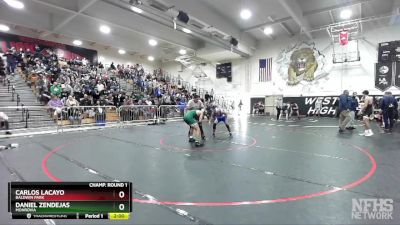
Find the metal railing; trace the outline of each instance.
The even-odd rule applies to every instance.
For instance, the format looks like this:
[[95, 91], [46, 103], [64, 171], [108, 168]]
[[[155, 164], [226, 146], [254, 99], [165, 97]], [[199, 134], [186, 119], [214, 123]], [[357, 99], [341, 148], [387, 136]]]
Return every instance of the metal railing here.
[[9, 94], [10, 90], [11, 83], [9, 79], [7, 79], [7, 91]]
[[51, 119], [51, 117], [45, 111], [49, 108], [44, 106], [26, 106], [22, 104], [19, 106], [0, 107], [0, 112], [7, 114], [10, 130], [29, 128], [50, 127], [55, 127], [56, 125]]
[[12, 85], [12, 101], [16, 101], [14, 100], [15, 98], [14, 97], [16, 93], [15, 87], [16, 86]]
[[17, 112], [19, 110], [18, 107], [21, 101], [20, 95], [17, 93], [16, 97], [17, 96], [16, 100], [17, 98]]
[[108, 123], [115, 123], [119, 122], [118, 109], [114, 106], [70, 106], [72, 107], [53, 108], [49, 108], [48, 112], [57, 123], [58, 128], [74, 127], [93, 126], [104, 126]]
[[0, 111], [7, 115], [11, 130], [26, 128], [56, 128], [61, 130], [65, 128], [72, 128], [92, 126], [99, 126], [125, 124], [129, 123], [148, 122], [157, 123], [161, 117], [161, 119], [182, 118], [183, 116], [182, 106], [163, 106], [142, 105], [122, 106], [118, 107], [112, 106], [80, 106], [53, 108], [46, 106], [26, 106], [22, 104], [21, 106], [17, 107], [13, 106], [7, 107], [0, 107]]
[[158, 108], [158, 119], [159, 117], [160, 121], [164, 121], [170, 119], [184, 118], [183, 117], [184, 113], [186, 106], [187, 105], [160, 105]]
[[24, 108], [24, 106], [22, 103], [22, 121], [25, 122], [25, 128], [28, 128], [28, 121], [30, 116], [29, 111], [29, 109], [28, 108]]
[[114, 106], [80, 106], [53, 108], [46, 106], [26, 106], [22, 104], [19, 108], [14, 106], [8, 107], [0, 107], [0, 112], [4, 112], [8, 117], [8, 121], [10, 126], [10, 130], [23, 130], [20, 132], [29, 132], [37, 128], [46, 129], [53, 129], [57, 132], [62, 132], [67, 128], [76, 128], [112, 126], [112, 127], [145, 122], [150, 122], [153, 124], [163, 123], [169, 120], [178, 120], [183, 118], [186, 105], [132, 105], [116, 107]]
[[151, 122], [155, 123], [157, 120], [158, 111], [158, 107], [157, 106], [149, 105], [130, 105], [126, 106], [120, 106], [118, 109], [119, 117], [120, 121], [124, 123], [135, 122]]

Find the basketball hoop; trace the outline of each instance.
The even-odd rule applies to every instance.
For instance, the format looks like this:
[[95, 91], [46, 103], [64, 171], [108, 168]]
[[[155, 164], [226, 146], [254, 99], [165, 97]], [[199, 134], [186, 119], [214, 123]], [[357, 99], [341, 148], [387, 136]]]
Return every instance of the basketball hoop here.
[[331, 36], [333, 52], [333, 63], [342, 63], [360, 61], [360, 57], [358, 45], [358, 40], [360, 29], [360, 21], [348, 21], [350, 22], [339, 23], [329, 26], [328, 31], [329, 35]]

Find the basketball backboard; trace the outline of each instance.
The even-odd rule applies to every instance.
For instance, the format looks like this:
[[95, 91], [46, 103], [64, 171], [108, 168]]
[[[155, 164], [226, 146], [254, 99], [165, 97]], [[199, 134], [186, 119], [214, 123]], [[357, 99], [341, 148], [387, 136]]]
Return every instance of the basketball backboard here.
[[358, 38], [360, 34], [360, 21], [349, 21], [347, 22], [340, 23], [332, 25], [327, 28], [330, 35], [333, 49], [333, 63], [342, 63], [360, 61], [359, 44]]

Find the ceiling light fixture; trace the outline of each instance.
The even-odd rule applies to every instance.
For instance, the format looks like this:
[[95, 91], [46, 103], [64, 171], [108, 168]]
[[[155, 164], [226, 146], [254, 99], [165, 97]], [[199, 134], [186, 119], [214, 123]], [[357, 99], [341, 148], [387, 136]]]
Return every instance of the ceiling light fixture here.
[[101, 25], [100, 28], [99, 28], [102, 33], [109, 34], [111, 31], [110, 27], [109, 27], [105, 25]]
[[1, 31], [5, 32], [10, 30], [10, 29], [7, 25], [1, 24], [0, 25], [0, 31]]
[[10, 6], [10, 7], [18, 9], [23, 9], [24, 7], [24, 3], [21, 2], [17, 0], [4, 0], [4, 2]]
[[189, 34], [193, 32], [191, 30], [186, 28], [182, 28], [182, 31]]
[[187, 54], [187, 51], [184, 49], [180, 49], [179, 52], [179, 54], [183, 55]]
[[82, 41], [78, 40], [75, 40], [74, 39], [73, 44], [78, 46], [82, 45]]
[[273, 29], [270, 27], [266, 27], [266, 29], [265, 27], [263, 31], [265, 35], [271, 35], [273, 33]]
[[148, 43], [150, 44], [148, 45], [155, 46], [159, 43], [155, 40], [153, 39], [150, 39]]
[[154, 57], [152, 56], [148, 56], [148, 60], [150, 61], [154, 61]]
[[340, 14], [340, 18], [345, 19], [349, 19], [351, 17], [352, 13], [353, 12], [349, 9], [345, 9], [341, 11]]
[[141, 1], [137, 0], [130, 0], [129, 3], [131, 5], [140, 5], [143, 3]]
[[182, 27], [182, 31], [188, 34], [192, 33], [192, 31], [184, 27], [183, 29]]
[[143, 10], [135, 6], [131, 6], [130, 9], [135, 12], [140, 14], [143, 13]]
[[243, 9], [242, 11], [241, 9], [240, 16], [241, 18], [245, 20], [249, 19], [250, 17], [251, 19], [252, 14], [250, 10], [248, 9]]
[[118, 52], [120, 54], [125, 54], [127, 52], [125, 50], [121, 49], [119, 49]]

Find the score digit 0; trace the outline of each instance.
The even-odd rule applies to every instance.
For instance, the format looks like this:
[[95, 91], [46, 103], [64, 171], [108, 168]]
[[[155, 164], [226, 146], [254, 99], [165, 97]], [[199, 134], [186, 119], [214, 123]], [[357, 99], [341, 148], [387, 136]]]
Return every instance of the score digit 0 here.
[[125, 197], [125, 193], [122, 191], [120, 191], [119, 194], [119, 196], [121, 199]]
[[120, 205], [119, 203], [119, 210], [122, 211], [124, 210], [125, 206], [125, 205], [121, 203]]

